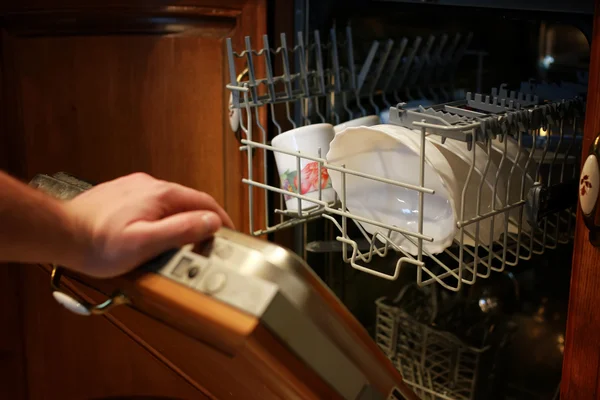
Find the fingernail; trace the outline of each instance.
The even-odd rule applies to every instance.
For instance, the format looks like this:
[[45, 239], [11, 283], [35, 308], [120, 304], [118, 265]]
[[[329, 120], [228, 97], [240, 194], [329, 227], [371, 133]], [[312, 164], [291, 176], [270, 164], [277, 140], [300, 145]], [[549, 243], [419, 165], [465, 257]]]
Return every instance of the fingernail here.
[[215, 231], [219, 228], [220, 224], [220, 220], [218, 216], [216, 214], [212, 213], [207, 213], [202, 216], [202, 218], [207, 227], [211, 231]]

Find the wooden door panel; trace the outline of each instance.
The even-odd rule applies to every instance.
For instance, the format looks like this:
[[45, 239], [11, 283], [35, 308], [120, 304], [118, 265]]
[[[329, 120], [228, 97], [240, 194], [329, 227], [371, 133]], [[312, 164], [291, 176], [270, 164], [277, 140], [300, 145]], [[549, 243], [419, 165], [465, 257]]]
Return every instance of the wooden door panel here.
[[[293, 355], [252, 316], [230, 308], [223, 315], [222, 304], [191, 292], [184, 288], [177, 293], [177, 301], [192, 306], [184, 312], [179, 306], [177, 312], [170, 315], [175, 318], [184, 314], [191, 318], [195, 314], [199, 317], [186, 334], [151, 317], [161, 315], [137, 311], [141, 309], [147, 311], [150, 303], [159, 309], [174, 299], [171, 292], [170, 301], [153, 291], [152, 287], [178, 285], [172, 282], [146, 277], [144, 287], [148, 292], [155, 293], [146, 299], [149, 304], [143, 305], [138, 302], [141, 286], [134, 290], [131, 282], [117, 285], [133, 295], [132, 299], [139, 309], [123, 306], [114, 308], [111, 313], [102, 317], [87, 317], [105, 319], [126, 333], [128, 337], [175, 371], [183, 379], [192, 386], [219, 399], [335, 399], [340, 397], [310, 369]], [[89, 283], [84, 280], [62, 277], [62, 287], [81, 299], [97, 304], [107, 299], [106, 293], [111, 293], [116, 282], [108, 283], [107, 287], [100, 288], [96, 279]], [[209, 340], [196, 339], [188, 333], [194, 332], [198, 325], [205, 324], [209, 332], [218, 326], [231, 328], [224, 335], [229, 338], [218, 344], [214, 337]], [[215, 320], [196, 314], [195, 308], [203, 314], [209, 311], [220, 318]], [[95, 350], [86, 349], [89, 353]]]
[[[600, 249], [593, 247], [589, 242], [587, 230], [578, 207], [578, 212], [573, 257], [569, 304], [561, 388], [561, 400], [583, 400], [600, 398], [600, 314], [598, 310], [598, 301], [600, 290]], [[600, 1], [596, 0], [596, 8], [591, 46], [591, 56], [586, 115], [582, 155], [582, 163], [586, 159], [590, 146], [600, 132], [600, 12], [599, 7]]]
[[176, 374], [104, 318], [77, 316], [60, 307], [52, 298], [49, 285], [49, 274], [41, 268], [29, 265], [22, 271], [23, 287], [22, 293], [25, 349], [27, 361], [27, 382], [29, 399], [99, 399], [108, 397], [151, 396], [173, 399], [200, 399], [208, 398]]
[[[0, 26], [2, 30], [0, 73], [1, 100], [0, 167], [27, 181], [36, 173], [51, 173], [62, 170], [99, 183], [138, 170], [207, 192], [225, 207], [240, 230], [248, 231], [247, 189], [241, 183], [247, 161], [234, 134], [230, 131], [227, 110], [229, 93], [224, 87], [229, 81], [224, 38], [232, 37], [237, 48], [241, 48], [246, 34], [259, 39], [266, 31], [265, 0], [189, 1], [147, 1], [77, 2], [66, 0], [43, 1], [27, 0], [18, 2], [0, 1]], [[200, 393], [106, 322], [90, 322], [58, 312], [48, 290], [48, 281], [23, 266], [12, 266], [0, 272], [0, 288], [11, 288], [0, 292], [0, 398], [65, 399], [137, 394], [198, 398]], [[61, 396], [51, 393], [56, 384], [61, 386]], [[260, 174], [260, 157], [257, 153], [254, 166]], [[262, 220], [260, 210], [256, 211], [257, 220]], [[99, 358], [85, 360], [85, 354]]]
[[23, 312], [23, 304], [17, 300], [20, 298], [20, 288], [18, 284], [20, 277], [19, 266], [0, 263], [0, 399], [25, 399], [27, 393], [23, 336], [23, 332], [21, 323]]
[[20, 39], [13, 41], [15, 67], [19, 72], [17, 91], [21, 97], [22, 132], [27, 160], [25, 173], [28, 178], [42, 171], [74, 171], [86, 179], [103, 181], [136, 171], [144, 171], [163, 179], [171, 180], [211, 193], [221, 205], [225, 197], [224, 174], [224, 138], [221, 122], [224, 110], [219, 100], [222, 90], [222, 42], [213, 38], [193, 37], [132, 37], [115, 38], [107, 37]]
[[[247, 163], [245, 153], [239, 152], [239, 143], [230, 130], [227, 109], [229, 92], [224, 88], [229, 79], [224, 40], [231, 36], [238, 48], [242, 48], [244, 35], [259, 37], [266, 31], [264, 1], [250, 0], [243, 3], [232, 1], [230, 7], [208, 8], [200, 0], [196, 6], [144, 8], [137, 10], [101, 7], [65, 11], [60, 8], [47, 13], [38, 11], [11, 15], [4, 20], [3, 55], [6, 107], [5, 127], [10, 134], [10, 169], [24, 179], [29, 179], [36, 173], [64, 170], [94, 181], [103, 181], [136, 171], [142, 171], [207, 192], [226, 208], [238, 228], [248, 231], [247, 189], [241, 182]], [[262, 169], [258, 153], [253, 166], [259, 174]], [[256, 219], [261, 222], [264, 211], [256, 207]], [[257, 200], [263, 196], [257, 191]]]

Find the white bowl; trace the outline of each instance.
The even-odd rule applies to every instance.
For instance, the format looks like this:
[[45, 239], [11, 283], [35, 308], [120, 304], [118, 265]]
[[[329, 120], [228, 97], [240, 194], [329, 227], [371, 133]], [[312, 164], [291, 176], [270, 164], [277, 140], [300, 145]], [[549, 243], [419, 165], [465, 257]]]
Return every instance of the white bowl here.
[[371, 126], [376, 125], [380, 123], [380, 117], [377, 115], [370, 115], [367, 116], [356, 118], [337, 125], [334, 127], [335, 133], [341, 132], [345, 129], [350, 127]]
[[[337, 134], [331, 144], [327, 159], [330, 164], [344, 165], [349, 169], [401, 182], [418, 186], [419, 182], [420, 139], [409, 129], [391, 125], [379, 125], [371, 127], [348, 128]], [[445, 158], [433, 144], [426, 142], [425, 187], [433, 189], [435, 194], [424, 194], [423, 223], [423, 233], [434, 238], [433, 242], [423, 241], [423, 249], [428, 253], [437, 254], [450, 246], [456, 233], [457, 212], [456, 207], [459, 197], [455, 178], [450, 165]], [[346, 204], [348, 211], [359, 216], [400, 228], [410, 232], [418, 233], [419, 195], [418, 191], [348, 174], [346, 174]], [[393, 231], [388, 238], [410, 254], [417, 255], [417, 247], [403, 234]], [[342, 174], [336, 171], [329, 171], [333, 187], [341, 198]], [[360, 225], [370, 234], [380, 233], [384, 236], [389, 235], [387, 229], [361, 221]], [[411, 236], [413, 242], [418, 240]]]
[[[450, 139], [446, 140], [444, 144], [441, 143], [441, 137], [437, 135], [428, 135], [427, 139], [434, 143], [447, 159], [451, 166], [458, 182], [461, 199], [457, 207], [458, 215], [461, 219], [462, 195], [463, 190], [466, 186], [464, 206], [464, 215], [461, 220], [467, 220], [492, 211], [493, 206], [497, 209], [503, 208], [505, 195], [505, 187], [503, 183], [499, 182], [496, 192], [496, 203], [493, 205], [494, 187], [497, 174], [497, 166], [491, 161], [486, 172], [486, 165], [488, 161], [488, 155], [482, 147], [476, 146], [475, 157], [473, 161], [473, 149], [469, 150], [466, 143]], [[493, 217], [493, 232], [491, 236], [492, 228], [492, 218], [487, 218], [479, 222], [479, 243], [488, 246], [495, 240], [500, 238], [504, 230], [504, 218], [500, 215]], [[477, 223], [465, 226], [465, 230], [472, 236], [464, 235], [462, 243], [471, 246], [475, 245], [473, 238], [477, 236]], [[479, 214], [477, 208], [477, 200], [482, 179], [481, 195], [479, 203]], [[473, 162], [474, 168], [468, 183], [467, 178]], [[460, 232], [457, 232], [456, 240], [460, 241]]]
[[[274, 151], [275, 159], [280, 177], [281, 188], [292, 193], [299, 193], [307, 197], [319, 200], [319, 162], [301, 158], [300, 171], [297, 170], [297, 157]], [[273, 138], [271, 145], [276, 148], [294, 152], [298, 152], [302, 155], [317, 157], [321, 148], [321, 159], [329, 152], [329, 145], [335, 134], [332, 124], [323, 123], [310, 125], [284, 132]], [[329, 203], [335, 200], [335, 193], [331, 186], [331, 182], [326, 168], [321, 167], [321, 200]], [[287, 210], [298, 211], [298, 199], [291, 196], [284, 196]], [[301, 209], [316, 207], [317, 203], [301, 200]]]

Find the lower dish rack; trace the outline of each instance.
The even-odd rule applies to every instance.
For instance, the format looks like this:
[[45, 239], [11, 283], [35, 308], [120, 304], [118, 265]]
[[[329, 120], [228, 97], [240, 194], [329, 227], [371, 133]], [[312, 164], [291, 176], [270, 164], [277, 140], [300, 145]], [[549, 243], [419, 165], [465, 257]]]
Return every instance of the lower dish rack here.
[[460, 338], [455, 334], [435, 325], [438, 310], [432, 303], [432, 290], [421, 290], [412, 284], [402, 291], [400, 296], [393, 300], [383, 297], [376, 300], [376, 322], [375, 341], [402, 374], [405, 381], [422, 400], [473, 400], [479, 384], [487, 390], [494, 385], [487, 376], [483, 383], [478, 375], [482, 361], [496, 363], [493, 359], [512, 332], [508, 329], [499, 327], [491, 320], [481, 320], [477, 329], [467, 338]]

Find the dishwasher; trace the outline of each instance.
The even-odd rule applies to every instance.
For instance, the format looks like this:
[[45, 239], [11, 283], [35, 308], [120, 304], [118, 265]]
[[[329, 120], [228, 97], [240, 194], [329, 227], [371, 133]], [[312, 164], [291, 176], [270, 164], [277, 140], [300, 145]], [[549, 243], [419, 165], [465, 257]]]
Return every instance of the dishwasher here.
[[[96, 305], [63, 280], [60, 266], [52, 267], [53, 297], [64, 307], [83, 316], [106, 314], [119, 306], [129, 306], [215, 351], [191, 353], [206, 358], [215, 372], [215, 380], [194, 381], [193, 368], [172, 367], [211, 398], [283, 399], [413, 399], [450, 400], [559, 398], [576, 215], [580, 207], [587, 225], [594, 226], [599, 181], [595, 147], [590, 157], [582, 161], [583, 141], [593, 9], [592, 2], [439, 0], [435, 1], [297, 1], [293, 3], [293, 24], [260, 37], [246, 37], [244, 43], [223, 40], [228, 67], [229, 125], [247, 159], [245, 174], [250, 219], [248, 232], [219, 231], [212, 241], [172, 250], [120, 279], [91, 283], [111, 298]], [[33, 178], [31, 185], [62, 199], [72, 198], [93, 185], [62, 172]], [[217, 374], [232, 378], [225, 384]], [[254, 218], [259, 207], [264, 218]]]
[[[260, 157], [265, 168], [257, 171], [249, 160], [244, 181], [249, 192], [249, 208], [264, 207], [265, 220], [250, 219], [250, 233], [288, 246], [302, 256], [362, 324], [414, 393], [421, 399], [559, 399], [571, 262], [577, 208], [581, 205], [587, 226], [592, 226], [596, 182], [590, 182], [595, 156], [587, 159], [580, 174], [593, 8], [592, 2], [368, 1], [312, 3], [296, 1], [296, 29], [246, 39], [244, 43], [226, 42], [229, 64], [230, 122], [248, 159]], [[446, 222], [435, 198], [450, 188], [432, 179], [436, 169], [443, 180], [449, 168], [457, 177], [451, 235], [442, 246], [436, 237]], [[448, 163], [437, 160], [437, 149], [445, 152]]]

